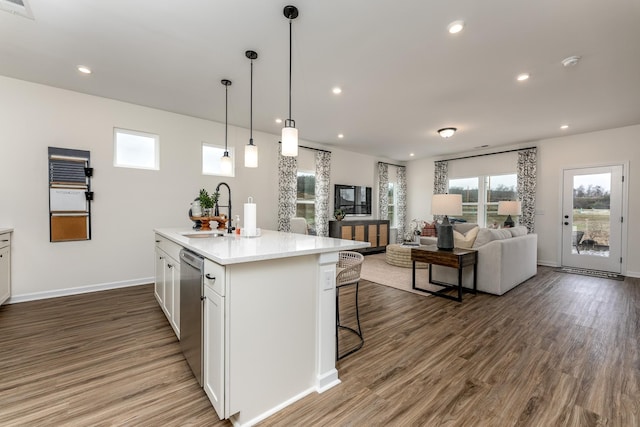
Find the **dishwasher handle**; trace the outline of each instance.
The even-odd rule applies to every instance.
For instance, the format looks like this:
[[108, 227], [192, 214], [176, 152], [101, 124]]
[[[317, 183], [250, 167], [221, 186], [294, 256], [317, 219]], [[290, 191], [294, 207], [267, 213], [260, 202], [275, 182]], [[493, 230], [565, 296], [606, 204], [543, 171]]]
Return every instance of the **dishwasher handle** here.
[[184, 262], [194, 268], [202, 272], [204, 265], [204, 258], [195, 253], [187, 250], [183, 248], [180, 252], [180, 258], [181, 262]]

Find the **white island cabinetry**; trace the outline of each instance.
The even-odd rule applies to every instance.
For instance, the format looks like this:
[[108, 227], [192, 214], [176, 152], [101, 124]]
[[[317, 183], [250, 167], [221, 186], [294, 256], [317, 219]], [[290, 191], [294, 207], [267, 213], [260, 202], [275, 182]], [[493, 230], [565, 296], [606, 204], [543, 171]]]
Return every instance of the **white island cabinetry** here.
[[178, 338], [180, 337], [180, 269], [179, 254], [181, 247], [173, 242], [161, 236], [156, 235], [155, 262], [155, 277], [154, 294]]
[[11, 274], [10, 267], [11, 263], [10, 259], [11, 255], [11, 229], [6, 229], [0, 228], [0, 304], [5, 302], [10, 298], [11, 292]]
[[260, 237], [251, 238], [234, 235], [219, 237], [188, 237], [194, 230], [182, 229], [157, 229], [156, 240], [164, 238], [205, 258], [204, 272], [203, 341], [203, 387], [220, 418], [229, 419], [236, 425], [252, 425], [312, 392], [322, 392], [340, 383], [335, 366], [335, 284], [336, 266], [339, 251], [366, 248], [369, 243], [263, 230]]

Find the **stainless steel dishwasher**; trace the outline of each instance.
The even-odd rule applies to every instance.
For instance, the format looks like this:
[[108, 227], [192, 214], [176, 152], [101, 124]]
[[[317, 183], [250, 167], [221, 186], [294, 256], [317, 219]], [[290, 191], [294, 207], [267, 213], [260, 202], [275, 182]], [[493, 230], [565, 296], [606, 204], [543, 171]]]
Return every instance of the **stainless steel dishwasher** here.
[[202, 387], [203, 381], [203, 310], [204, 288], [203, 280], [204, 258], [195, 253], [182, 248], [180, 255], [180, 343], [182, 351], [198, 382]]

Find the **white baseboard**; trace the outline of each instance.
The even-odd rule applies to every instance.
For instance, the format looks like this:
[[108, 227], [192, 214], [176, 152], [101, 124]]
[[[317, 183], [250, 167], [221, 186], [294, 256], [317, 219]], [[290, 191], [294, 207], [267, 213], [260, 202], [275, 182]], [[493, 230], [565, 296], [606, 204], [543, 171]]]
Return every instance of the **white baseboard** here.
[[627, 277], [640, 278], [640, 272], [636, 272], [628, 271], [627, 272], [625, 275]]
[[538, 260], [537, 263], [539, 265], [550, 267], [560, 267], [560, 263], [559, 265], [556, 261], [552, 261]]
[[79, 287], [31, 293], [19, 295], [12, 295], [7, 303], [11, 304], [44, 299], [54, 298], [72, 295], [94, 292], [140, 285], [154, 283], [155, 279], [154, 277], [147, 277], [149, 278], [144, 278], [115, 282], [98, 284]]
[[338, 372], [335, 368], [321, 376], [317, 376], [317, 381], [316, 390], [318, 393], [322, 393], [327, 390], [341, 383], [338, 377]]
[[316, 390], [312, 387], [298, 394], [284, 402], [278, 405], [247, 421], [242, 422], [237, 419], [237, 415], [232, 415], [229, 419], [235, 427], [247, 427], [252, 426], [256, 424], [281, 410], [299, 400], [303, 398]]

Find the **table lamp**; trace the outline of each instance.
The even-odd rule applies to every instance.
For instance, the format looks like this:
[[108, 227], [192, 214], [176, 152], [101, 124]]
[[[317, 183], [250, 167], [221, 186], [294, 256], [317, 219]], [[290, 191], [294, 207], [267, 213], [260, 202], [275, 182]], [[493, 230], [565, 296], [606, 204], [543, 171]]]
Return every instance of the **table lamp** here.
[[507, 215], [507, 218], [504, 223], [504, 227], [514, 227], [515, 223], [511, 217], [511, 215], [521, 215], [521, 201], [498, 201], [498, 215]]
[[448, 215], [462, 215], [462, 196], [459, 194], [436, 194], [432, 196], [431, 211], [432, 215], [444, 215], [443, 223], [438, 226], [437, 239], [437, 245], [438, 249], [451, 251], [454, 247], [453, 228], [448, 219]]

